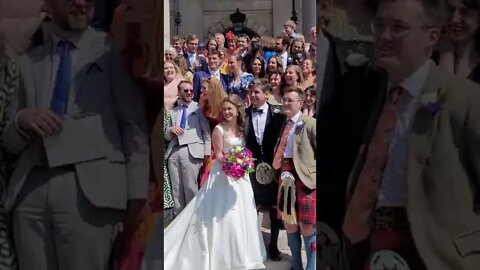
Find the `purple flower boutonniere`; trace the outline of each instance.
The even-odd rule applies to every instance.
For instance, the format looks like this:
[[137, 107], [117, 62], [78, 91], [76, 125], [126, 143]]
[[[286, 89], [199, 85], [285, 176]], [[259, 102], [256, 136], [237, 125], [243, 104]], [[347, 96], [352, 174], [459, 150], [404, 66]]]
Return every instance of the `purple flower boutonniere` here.
[[445, 101], [445, 95], [440, 96], [440, 95], [439, 91], [438, 93], [427, 93], [421, 96], [421, 103], [423, 107], [429, 111], [432, 115], [436, 115], [437, 114], [441, 111], [443, 110], [443, 106]]
[[299, 121], [298, 123], [297, 121], [297, 127], [296, 125], [297, 129], [302, 130], [304, 127], [304, 122], [303, 121]]

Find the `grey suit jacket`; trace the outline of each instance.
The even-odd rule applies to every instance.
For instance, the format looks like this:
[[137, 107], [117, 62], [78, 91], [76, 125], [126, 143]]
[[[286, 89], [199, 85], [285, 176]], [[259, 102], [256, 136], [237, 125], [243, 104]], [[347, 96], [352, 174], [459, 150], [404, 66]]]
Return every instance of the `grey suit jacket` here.
[[[76, 66], [81, 67], [74, 76], [68, 102], [67, 115], [88, 114], [98, 114], [101, 118], [107, 146], [110, 151], [106, 156], [95, 160], [74, 164], [79, 183], [84, 194], [94, 206], [121, 209], [125, 209], [129, 199], [146, 199], [148, 191], [149, 153], [146, 118], [142, 91], [136, 86], [125, 68], [121, 55], [110, 48], [105, 34], [89, 28], [83, 34], [78, 44], [79, 55]], [[50, 103], [50, 71], [52, 67], [52, 52], [53, 40], [50, 36], [44, 44], [27, 53], [20, 59], [21, 79], [21, 88], [15, 103], [15, 115], [20, 109], [31, 108], [48, 108]], [[17, 130], [14, 116], [5, 131], [4, 138], [7, 151], [21, 155], [9, 184], [6, 201], [6, 207], [11, 208], [29, 172], [36, 166], [45, 164], [45, 156], [41, 139], [31, 142], [26, 141]]]
[[[209, 123], [203, 112], [199, 107], [197, 102], [192, 101], [189, 106], [188, 112], [189, 112], [187, 120], [186, 129], [195, 129], [200, 140], [198, 143], [188, 144], [188, 149], [191, 156], [198, 159], [202, 159], [206, 156], [209, 156], [211, 153], [211, 139], [210, 128]], [[181, 106], [175, 106], [170, 112], [171, 117], [167, 128], [165, 134], [165, 138], [169, 143], [167, 149], [165, 153], [165, 159], [168, 159], [171, 153], [174, 146], [178, 144], [178, 137], [173, 138], [169, 131], [169, 128], [181, 126], [179, 120], [181, 116], [182, 112]]]

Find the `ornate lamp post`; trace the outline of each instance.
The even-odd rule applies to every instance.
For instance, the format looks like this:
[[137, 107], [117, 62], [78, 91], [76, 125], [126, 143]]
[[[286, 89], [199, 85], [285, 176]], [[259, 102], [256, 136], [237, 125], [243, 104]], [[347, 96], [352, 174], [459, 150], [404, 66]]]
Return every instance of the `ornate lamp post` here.
[[290, 19], [296, 23], [298, 22], [297, 12], [296, 11], [295, 4], [295, 0], [292, 0], [292, 17]]
[[175, 21], [176, 32], [177, 36], [179, 33], [179, 29], [181, 25], [182, 19], [181, 21], [181, 16], [180, 12], [176, 12], [175, 14], [174, 23]]
[[234, 33], [238, 33], [242, 31], [244, 27], [245, 19], [246, 21], [246, 16], [245, 14], [240, 12], [238, 8], [237, 8], [235, 13], [234, 13], [230, 15], [230, 19], [232, 23]]

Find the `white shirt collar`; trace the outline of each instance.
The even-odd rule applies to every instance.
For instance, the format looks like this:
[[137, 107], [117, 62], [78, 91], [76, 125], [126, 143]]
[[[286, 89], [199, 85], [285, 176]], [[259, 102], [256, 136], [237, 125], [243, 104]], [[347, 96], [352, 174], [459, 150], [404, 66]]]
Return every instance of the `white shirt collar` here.
[[[267, 113], [268, 111], [268, 103], [266, 102], [259, 108], [257, 109], [263, 110], [263, 113]], [[254, 108], [256, 107], [254, 106], [253, 106]]]
[[208, 68], [211, 75], [219, 75], [219, 70], [213, 71], [215, 70], [210, 70], [212, 69]]
[[[429, 71], [432, 65], [432, 60], [428, 60], [420, 66], [414, 73], [407, 78], [401, 83], [400, 84], [411, 96], [415, 98], [419, 96], [421, 93], [425, 83], [426, 82]], [[393, 83], [389, 81], [388, 88], [389, 90], [393, 85]]]
[[300, 110], [299, 112], [296, 112], [298, 113], [291, 118], [291, 119], [294, 123], [295, 124], [297, 123], [302, 113]]

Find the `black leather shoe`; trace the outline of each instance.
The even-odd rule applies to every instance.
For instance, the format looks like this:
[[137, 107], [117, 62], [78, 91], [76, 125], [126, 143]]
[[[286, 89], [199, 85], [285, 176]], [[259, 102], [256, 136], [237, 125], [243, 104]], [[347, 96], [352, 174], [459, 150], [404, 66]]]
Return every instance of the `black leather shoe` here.
[[272, 249], [274, 248], [269, 248], [269, 258], [273, 261], [281, 261], [282, 259], [280, 254], [281, 254], [279, 250], [277, 249], [279, 248]]

